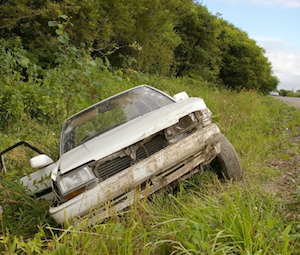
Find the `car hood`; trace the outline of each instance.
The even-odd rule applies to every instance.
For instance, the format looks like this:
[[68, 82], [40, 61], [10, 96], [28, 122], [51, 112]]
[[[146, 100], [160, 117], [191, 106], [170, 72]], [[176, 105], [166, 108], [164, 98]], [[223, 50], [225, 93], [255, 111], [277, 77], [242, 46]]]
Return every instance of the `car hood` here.
[[[62, 155], [59, 160], [59, 168], [61, 173], [63, 174], [69, 171], [92, 161], [98, 160], [118, 151], [127, 147], [178, 122], [180, 118], [194, 111], [205, 109], [207, 108], [203, 99], [199, 98], [188, 98], [186, 100], [165, 106], [119, 126], [103, 134], [102, 134], [71, 150]], [[54, 180], [57, 174], [55, 173], [52, 176]]]

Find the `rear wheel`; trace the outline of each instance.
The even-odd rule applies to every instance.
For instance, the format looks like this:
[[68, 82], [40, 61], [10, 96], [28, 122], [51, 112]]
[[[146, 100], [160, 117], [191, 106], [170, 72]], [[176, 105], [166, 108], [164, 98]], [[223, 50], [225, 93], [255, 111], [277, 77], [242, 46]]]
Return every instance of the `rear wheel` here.
[[221, 151], [210, 164], [214, 171], [218, 174], [219, 178], [225, 178], [229, 180], [240, 180], [242, 177], [242, 169], [240, 161], [238, 156], [234, 148], [230, 142], [226, 137], [222, 135], [221, 140], [220, 138]]

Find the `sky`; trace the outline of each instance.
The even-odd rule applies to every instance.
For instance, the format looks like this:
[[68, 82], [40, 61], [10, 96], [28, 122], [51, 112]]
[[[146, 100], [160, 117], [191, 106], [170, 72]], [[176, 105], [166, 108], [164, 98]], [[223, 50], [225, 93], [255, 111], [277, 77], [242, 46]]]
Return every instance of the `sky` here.
[[254, 39], [258, 45], [264, 48], [266, 52], [265, 55], [271, 62], [274, 74], [279, 78], [280, 82], [278, 86], [278, 90], [283, 89], [295, 92], [300, 89], [300, 0], [199, 0], [198, 2], [207, 7], [208, 11], [215, 15], [220, 12], [222, 18], [248, 34], [249, 38]]

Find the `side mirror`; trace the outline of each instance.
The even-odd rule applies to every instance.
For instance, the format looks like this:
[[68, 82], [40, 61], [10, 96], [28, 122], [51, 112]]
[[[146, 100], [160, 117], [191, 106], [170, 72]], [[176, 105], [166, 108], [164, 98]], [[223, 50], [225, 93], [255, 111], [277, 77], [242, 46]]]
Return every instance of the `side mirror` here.
[[174, 95], [173, 97], [176, 102], [179, 102], [185, 100], [189, 98], [188, 94], [185, 92], [181, 92], [179, 93]]
[[36, 156], [30, 159], [30, 166], [33, 168], [39, 168], [44, 167], [53, 163], [55, 162], [50, 158], [50, 157], [45, 154], [41, 154], [41, 155]]

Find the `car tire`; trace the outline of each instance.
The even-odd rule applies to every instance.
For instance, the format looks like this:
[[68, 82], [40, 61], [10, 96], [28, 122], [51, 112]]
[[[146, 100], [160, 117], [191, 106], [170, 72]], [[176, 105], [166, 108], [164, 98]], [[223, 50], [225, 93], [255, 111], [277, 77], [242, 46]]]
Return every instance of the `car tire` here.
[[234, 148], [230, 142], [223, 134], [220, 140], [221, 151], [213, 160], [210, 164], [210, 165], [215, 173], [216, 172], [219, 178], [221, 179], [236, 180], [240, 180], [242, 177], [242, 169], [240, 161], [238, 156]]

